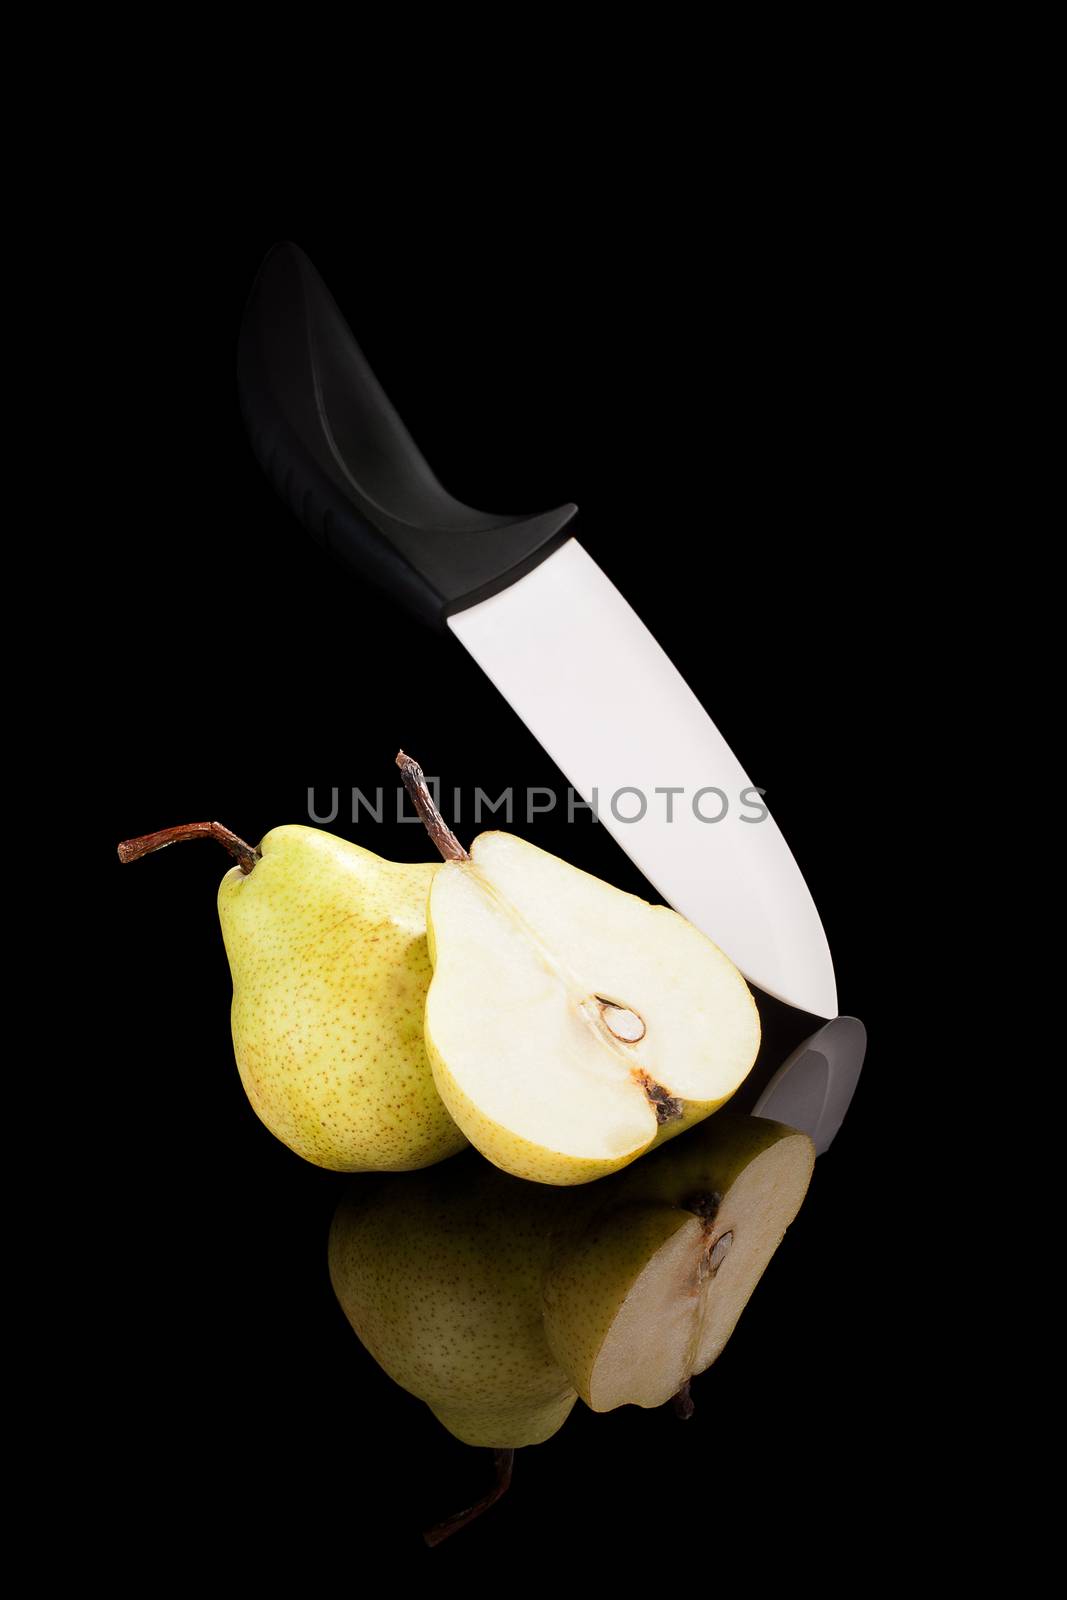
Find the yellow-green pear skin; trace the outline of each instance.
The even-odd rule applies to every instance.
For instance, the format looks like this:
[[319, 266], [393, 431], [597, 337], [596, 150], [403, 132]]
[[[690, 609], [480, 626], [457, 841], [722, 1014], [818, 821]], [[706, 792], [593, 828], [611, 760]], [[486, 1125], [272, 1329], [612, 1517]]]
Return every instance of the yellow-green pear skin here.
[[515, 1449], [544, 1441], [560, 1428], [578, 1398], [548, 1349], [542, 1319], [542, 1283], [559, 1192], [526, 1184], [499, 1173], [471, 1153], [430, 1172], [353, 1181], [334, 1218], [329, 1241], [329, 1268], [334, 1291], [352, 1327], [373, 1357], [398, 1384], [427, 1403], [446, 1428], [466, 1444]]
[[240, 1077], [254, 1110], [271, 1132], [307, 1161], [337, 1171], [400, 1171], [424, 1167], [455, 1154], [467, 1144], [436, 1092], [423, 1040], [423, 1010], [431, 973], [424, 911], [436, 865], [392, 863], [353, 843], [312, 827], [293, 825], [272, 829], [260, 843], [261, 858], [247, 875], [235, 866], [219, 885], [218, 909], [233, 981], [232, 1036]]
[[544, 1286], [545, 1327], [550, 1349], [588, 1406], [601, 1412], [625, 1403], [657, 1407], [716, 1359], [731, 1335], [749, 1297], [804, 1199], [814, 1163], [814, 1145], [806, 1135], [765, 1119], [722, 1113], [684, 1139], [588, 1191], [557, 1228]]

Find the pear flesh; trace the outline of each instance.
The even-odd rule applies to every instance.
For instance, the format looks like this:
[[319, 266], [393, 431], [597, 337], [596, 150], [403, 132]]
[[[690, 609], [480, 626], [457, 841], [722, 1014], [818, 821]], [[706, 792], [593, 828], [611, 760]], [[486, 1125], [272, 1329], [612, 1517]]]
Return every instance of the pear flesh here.
[[605, 1203], [560, 1237], [544, 1283], [545, 1323], [549, 1346], [587, 1404], [597, 1412], [627, 1404], [656, 1408], [668, 1400], [720, 1355], [755, 1287], [803, 1201], [814, 1165], [814, 1147], [808, 1136], [769, 1121], [723, 1114], [693, 1137], [696, 1146], [665, 1166], [666, 1151], [614, 1186]]
[[678, 914], [630, 895], [509, 834], [488, 831], [473, 841], [469, 860], [448, 860], [438, 869], [430, 891], [428, 922], [434, 973], [426, 1005], [426, 1042], [440, 1096], [463, 1132], [490, 1161], [517, 1176], [553, 1184], [583, 1183], [624, 1166], [653, 1145], [717, 1110], [737, 1088], [755, 1061], [760, 1037], [758, 1013], [743, 976], [708, 938]]
[[401, 1170], [424, 1167], [456, 1153], [468, 1143], [446, 1111], [435, 1089], [423, 1039], [423, 1009], [431, 972], [424, 911], [436, 864], [394, 864], [348, 841], [310, 827], [295, 825], [275, 828], [261, 840], [260, 857], [250, 871], [232, 868], [219, 885], [218, 908], [233, 980], [232, 1035], [241, 1080], [256, 1114], [277, 1137], [313, 1164], [340, 1171]]

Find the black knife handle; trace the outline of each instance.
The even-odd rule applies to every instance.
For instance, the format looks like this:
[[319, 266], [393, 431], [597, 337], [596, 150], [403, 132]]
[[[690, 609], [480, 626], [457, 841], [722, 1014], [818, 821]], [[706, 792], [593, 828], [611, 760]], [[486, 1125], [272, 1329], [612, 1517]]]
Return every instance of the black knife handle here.
[[570, 536], [568, 526], [577, 509], [572, 503], [529, 517], [506, 517], [480, 512], [458, 502], [441, 487], [370, 368], [329, 291], [307, 256], [295, 244], [281, 243], [270, 250], [257, 275], [243, 318], [238, 351], [238, 380], [242, 414], [256, 455], [270, 480], [311, 534], [358, 576], [393, 597], [422, 620], [440, 627], [447, 616], [494, 594], [528, 572]]

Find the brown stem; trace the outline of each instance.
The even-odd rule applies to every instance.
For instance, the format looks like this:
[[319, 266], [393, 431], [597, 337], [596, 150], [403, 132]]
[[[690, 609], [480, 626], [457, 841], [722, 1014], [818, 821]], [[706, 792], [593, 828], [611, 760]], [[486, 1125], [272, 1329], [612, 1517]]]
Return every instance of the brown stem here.
[[676, 1415], [682, 1420], [688, 1420], [694, 1414], [695, 1404], [691, 1396], [689, 1379], [672, 1398], [671, 1405]]
[[428, 1546], [433, 1547], [475, 1520], [500, 1499], [511, 1485], [514, 1460], [514, 1449], [495, 1449], [494, 1453], [495, 1481], [491, 1489], [470, 1508], [452, 1515], [425, 1531], [423, 1537]]
[[405, 788], [419, 816], [432, 840], [445, 860], [470, 860], [470, 856], [445, 822], [430, 793], [421, 767], [401, 750], [397, 754], [396, 763], [400, 770]]
[[201, 822], [164, 829], [154, 833], [121, 842], [117, 848], [120, 861], [125, 864], [176, 842], [202, 838], [211, 838], [222, 844], [237, 861], [243, 873], [250, 874], [259, 858], [261, 853], [218, 822]]

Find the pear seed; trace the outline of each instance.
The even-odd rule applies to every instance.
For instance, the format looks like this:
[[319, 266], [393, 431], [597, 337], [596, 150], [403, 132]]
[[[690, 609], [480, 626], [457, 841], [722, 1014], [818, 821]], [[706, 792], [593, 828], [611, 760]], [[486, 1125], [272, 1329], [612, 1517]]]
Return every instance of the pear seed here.
[[709, 1265], [713, 1274], [717, 1270], [732, 1244], [733, 1236], [732, 1231], [728, 1231], [720, 1236], [712, 1248], [709, 1259]]
[[629, 1009], [597, 997], [605, 1024], [614, 1037], [623, 1042], [630, 1043], [638, 1042], [645, 1036], [646, 1027], [641, 1017]]

